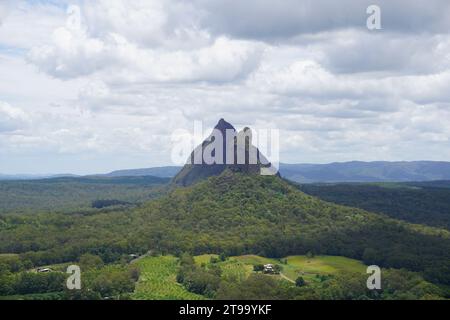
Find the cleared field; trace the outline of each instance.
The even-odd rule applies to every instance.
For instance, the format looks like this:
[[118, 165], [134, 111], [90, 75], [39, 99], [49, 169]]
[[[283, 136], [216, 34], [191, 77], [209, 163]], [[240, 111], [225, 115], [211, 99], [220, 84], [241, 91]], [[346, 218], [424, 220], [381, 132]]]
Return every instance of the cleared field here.
[[[253, 265], [260, 264], [279, 264], [282, 268], [282, 274], [290, 280], [295, 281], [297, 277], [301, 276], [308, 281], [314, 281], [317, 274], [318, 275], [330, 275], [342, 272], [356, 272], [365, 273], [366, 267], [363, 263], [357, 260], [347, 258], [339, 256], [317, 256], [310, 258], [303, 256], [290, 256], [279, 260], [275, 259], [267, 258], [255, 255], [246, 255], [229, 258], [231, 261], [234, 260], [241, 262], [250, 267], [250, 273]], [[288, 263], [281, 263], [285, 261]]]
[[204, 263], [206, 264], [210, 262], [211, 258], [216, 258], [220, 257], [216, 254], [206, 254], [202, 255], [196, 256], [195, 255], [194, 260], [196, 263], [196, 264], [200, 265]]
[[352, 272], [365, 274], [366, 270], [366, 266], [360, 261], [339, 256], [317, 256], [310, 258], [303, 256], [290, 256], [286, 258], [287, 260], [287, 264], [283, 271], [286, 276], [294, 280], [299, 276], [303, 277], [307, 280], [312, 280], [317, 275], [331, 275], [343, 272]]
[[172, 256], [162, 256], [158, 257], [146, 257], [135, 262], [135, 264], [139, 267], [141, 274], [134, 293], [133, 295], [133, 299], [142, 300], [195, 300], [206, 299], [202, 296], [191, 293], [186, 290], [176, 282], [176, 276], [178, 264], [178, 259]]
[[367, 267], [360, 261], [340, 256], [318, 256], [311, 258], [304, 256], [288, 256], [287, 259], [288, 264], [296, 267], [307, 273], [334, 274], [340, 272], [360, 272], [365, 273]]
[[[366, 266], [358, 260], [337, 256], [317, 256], [309, 258], [305, 256], [290, 256], [279, 260], [253, 255], [238, 256], [230, 257], [225, 261], [220, 261], [216, 263], [222, 269], [222, 277], [229, 281], [234, 281], [238, 282], [243, 280], [253, 273], [253, 266], [259, 264], [277, 264], [283, 267], [281, 275], [267, 275], [285, 281], [294, 282], [297, 277], [301, 276], [309, 283], [313, 283], [320, 280], [316, 279], [318, 275], [332, 275], [341, 272], [358, 272], [365, 273]], [[149, 300], [153, 299], [164, 300], [178, 300], [182, 299], [191, 300], [195, 300], [206, 299], [202, 296], [188, 292], [185, 288], [176, 282], [176, 276], [178, 269], [178, 258], [171, 256], [160, 256], [156, 257], [145, 257], [134, 262], [138, 266], [141, 271], [141, 275], [132, 298], [140, 300]], [[211, 257], [217, 258], [218, 255], [208, 254], [193, 257], [195, 261], [198, 265], [206, 264], [207, 268], [210, 263]]]

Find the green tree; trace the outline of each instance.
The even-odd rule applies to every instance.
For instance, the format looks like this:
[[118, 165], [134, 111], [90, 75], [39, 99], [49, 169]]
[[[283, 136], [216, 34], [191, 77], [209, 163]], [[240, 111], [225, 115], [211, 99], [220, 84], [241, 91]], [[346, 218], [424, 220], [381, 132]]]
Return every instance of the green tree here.
[[301, 287], [305, 285], [305, 279], [304, 281], [303, 276], [302, 278], [301, 276], [297, 278], [295, 282], [295, 283], [297, 287]]
[[99, 268], [103, 267], [104, 263], [101, 257], [93, 254], [86, 253], [81, 256], [79, 260], [80, 266], [82, 270], [98, 269]]
[[253, 271], [258, 272], [260, 272], [264, 270], [264, 265], [262, 264], [258, 264], [253, 266]]

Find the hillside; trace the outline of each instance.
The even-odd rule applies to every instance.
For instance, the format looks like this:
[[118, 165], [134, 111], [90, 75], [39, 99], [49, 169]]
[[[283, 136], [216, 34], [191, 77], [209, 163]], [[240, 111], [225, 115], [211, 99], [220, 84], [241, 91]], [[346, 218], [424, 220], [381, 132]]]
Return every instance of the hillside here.
[[278, 257], [296, 254], [305, 254], [310, 251], [318, 254], [339, 255], [362, 260], [366, 263], [398, 268], [406, 268], [416, 271], [422, 271], [435, 281], [448, 283], [449, 278], [446, 272], [450, 258], [450, 242], [449, 233], [444, 230], [408, 224], [358, 209], [331, 204], [305, 194], [278, 177], [267, 177], [256, 175], [248, 175], [227, 171], [217, 177], [212, 177], [191, 187], [177, 189], [167, 196], [149, 203], [138, 211], [144, 221], [153, 221], [152, 225], [141, 224], [136, 233], [152, 242], [153, 246], [165, 252], [175, 252], [186, 251], [197, 253], [226, 251], [229, 255], [252, 253], [270, 257]]
[[[195, 254], [223, 253], [228, 256], [257, 255], [269, 258], [277, 258], [307, 254], [340, 256], [360, 260], [367, 264], [375, 264], [387, 268], [405, 269], [418, 272], [428, 281], [441, 285], [449, 284], [450, 237], [448, 231], [419, 225], [413, 225], [362, 210], [328, 203], [299, 191], [297, 187], [278, 177], [239, 173], [227, 170], [220, 175], [208, 178], [189, 187], [174, 187], [169, 193], [135, 208], [122, 208], [106, 211], [98, 210], [85, 214], [45, 213], [26, 215], [10, 215], [0, 216], [0, 253], [17, 253], [23, 266], [40, 266], [75, 261], [87, 253], [96, 255], [108, 264], [124, 261], [132, 253], [142, 254], [147, 252], [178, 255], [184, 252]], [[219, 295], [231, 297], [235, 294], [233, 286], [224, 288]], [[256, 277], [250, 281], [266, 281]]]
[[317, 197], [323, 200], [347, 206], [355, 207], [374, 212], [385, 214], [393, 218], [415, 223], [423, 224], [436, 227], [450, 229], [450, 182], [440, 181], [434, 182], [408, 183], [389, 183], [367, 184], [358, 183], [324, 184], [304, 184], [299, 186], [300, 190], [306, 193]]

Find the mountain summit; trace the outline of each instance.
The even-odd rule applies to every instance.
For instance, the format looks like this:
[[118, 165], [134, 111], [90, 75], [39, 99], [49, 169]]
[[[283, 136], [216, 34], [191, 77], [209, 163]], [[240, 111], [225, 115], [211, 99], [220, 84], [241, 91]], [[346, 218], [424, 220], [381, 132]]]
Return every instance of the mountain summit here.
[[252, 143], [252, 133], [251, 129], [247, 127], [239, 132], [228, 122], [221, 118], [209, 136], [198, 146], [194, 149], [185, 165], [179, 173], [174, 177], [173, 182], [178, 185], [187, 186], [211, 176], [219, 175], [224, 171], [228, 169], [235, 172], [241, 172], [251, 174], [260, 174], [263, 170], [271, 168], [271, 164], [263, 154]]

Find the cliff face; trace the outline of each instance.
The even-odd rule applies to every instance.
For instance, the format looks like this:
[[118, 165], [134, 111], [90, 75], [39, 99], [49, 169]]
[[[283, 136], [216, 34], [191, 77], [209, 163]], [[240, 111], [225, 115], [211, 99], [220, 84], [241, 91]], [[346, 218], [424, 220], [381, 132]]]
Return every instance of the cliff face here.
[[270, 167], [270, 163], [262, 153], [252, 143], [252, 133], [249, 128], [245, 128], [238, 133], [233, 126], [223, 119], [220, 119], [210, 136], [194, 149], [189, 158], [186, 164], [178, 174], [174, 177], [173, 182], [178, 185], [187, 186], [211, 176], [219, 175], [224, 171], [228, 169], [235, 172], [241, 172], [251, 174], [260, 174], [262, 168], [266, 168]]

